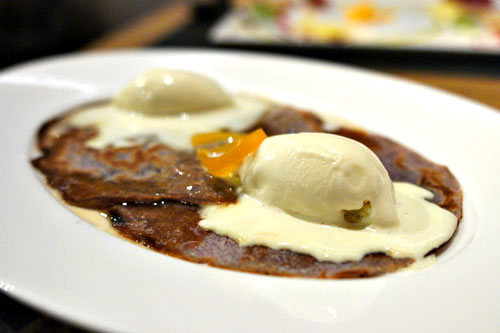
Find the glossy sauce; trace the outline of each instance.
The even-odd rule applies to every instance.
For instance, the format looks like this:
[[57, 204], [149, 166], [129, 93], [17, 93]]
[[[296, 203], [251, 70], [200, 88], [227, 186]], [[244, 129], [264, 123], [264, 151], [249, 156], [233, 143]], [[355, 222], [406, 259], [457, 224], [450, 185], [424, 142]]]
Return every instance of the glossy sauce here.
[[408, 258], [421, 259], [429, 252], [450, 239], [457, 225], [457, 216], [442, 208], [425, 200], [433, 197], [432, 193], [415, 185], [404, 183], [395, 183], [397, 210], [400, 222], [396, 227], [385, 227], [373, 224], [361, 230], [355, 230], [332, 225], [325, 225], [305, 220], [289, 214], [274, 206], [266, 204], [246, 195], [241, 196], [237, 204], [206, 206], [201, 212], [202, 220], [199, 225], [220, 235], [225, 235], [236, 241], [242, 246], [262, 245], [275, 249], [284, 249], [311, 255], [318, 260], [339, 262], [360, 260], [365, 254], [380, 252], [396, 258]]
[[233, 97], [234, 103], [229, 106], [204, 112], [188, 113], [183, 112], [166, 116], [154, 116], [118, 108], [112, 104], [107, 104], [86, 109], [76, 113], [67, 119], [72, 126], [80, 127], [93, 126], [97, 128], [99, 135], [87, 142], [87, 145], [93, 148], [100, 149], [112, 144], [117, 147], [129, 146], [139, 143], [143, 140], [152, 139], [164, 143], [173, 148], [181, 150], [192, 150], [191, 137], [198, 133], [212, 132], [224, 129], [232, 131], [242, 131], [252, 126], [270, 106], [266, 100], [244, 95], [239, 95]]

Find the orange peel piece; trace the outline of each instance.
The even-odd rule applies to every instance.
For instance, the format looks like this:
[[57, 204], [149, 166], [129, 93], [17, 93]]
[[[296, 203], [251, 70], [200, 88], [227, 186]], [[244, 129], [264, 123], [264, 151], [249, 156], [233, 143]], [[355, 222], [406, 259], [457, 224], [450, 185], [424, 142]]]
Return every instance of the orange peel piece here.
[[213, 143], [218, 142], [222, 142], [231, 143], [241, 138], [246, 135], [240, 133], [226, 132], [212, 132], [208, 133], [203, 133], [194, 135], [191, 139], [191, 144], [196, 147]]
[[218, 177], [231, 177], [242, 163], [246, 157], [257, 150], [262, 142], [267, 136], [262, 129], [258, 129], [247, 135], [236, 133], [225, 133], [224, 135], [215, 133], [208, 133], [201, 137], [193, 138], [192, 142], [207, 144], [224, 140], [224, 138], [232, 137], [234, 140], [230, 143], [213, 148], [204, 148], [198, 149], [197, 153], [198, 157], [209, 173]]

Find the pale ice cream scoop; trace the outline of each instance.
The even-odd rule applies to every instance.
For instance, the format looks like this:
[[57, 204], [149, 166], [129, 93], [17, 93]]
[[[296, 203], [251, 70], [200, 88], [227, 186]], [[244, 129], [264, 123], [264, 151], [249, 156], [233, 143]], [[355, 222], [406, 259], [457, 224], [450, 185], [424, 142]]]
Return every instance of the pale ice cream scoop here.
[[194, 112], [220, 108], [230, 106], [232, 103], [231, 98], [212, 80], [202, 75], [185, 71], [162, 69], [156, 69], [145, 72], [135, 79], [113, 99], [113, 104], [119, 108], [137, 111], [150, 115], [167, 115], [186, 112]]
[[364, 227], [371, 223], [381, 226], [395, 226], [398, 222], [393, 185], [386, 170], [376, 155], [365, 146], [353, 140], [340, 136], [321, 133], [302, 133], [273, 136], [264, 140], [254, 156], [247, 159], [239, 172], [243, 186], [243, 192], [259, 200], [276, 206], [288, 212], [316, 222], [353, 228]]

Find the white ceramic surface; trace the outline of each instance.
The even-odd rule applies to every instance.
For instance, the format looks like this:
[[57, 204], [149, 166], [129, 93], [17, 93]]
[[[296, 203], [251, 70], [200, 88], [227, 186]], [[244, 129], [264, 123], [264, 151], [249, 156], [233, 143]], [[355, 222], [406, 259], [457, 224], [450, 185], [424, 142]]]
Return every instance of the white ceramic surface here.
[[[279, 331], [342, 332], [500, 332], [500, 299], [498, 254], [500, 247], [499, 188], [500, 113], [477, 104], [436, 90], [373, 73], [326, 63], [263, 55], [195, 50], [156, 50], [98, 54], [82, 54], [39, 61], [12, 68], [0, 74], [0, 209], [0, 288], [13, 297], [61, 318], [83, 326], [101, 330], [146, 332], [165, 331], [201, 332], [226, 330], [275, 332]], [[452, 244], [433, 267], [419, 272], [403, 272], [365, 280], [316, 280], [269, 277], [236, 272], [190, 263], [150, 251], [105, 233], [80, 219], [61, 206], [44, 187], [29, 164], [35, 132], [42, 122], [75, 105], [112, 95], [137, 74], [152, 67], [180, 68], [203, 73], [217, 80], [228, 90], [252, 92], [301, 107], [340, 115], [376, 132], [383, 133], [415, 149], [436, 162], [447, 165], [461, 182], [464, 192], [464, 219]]]

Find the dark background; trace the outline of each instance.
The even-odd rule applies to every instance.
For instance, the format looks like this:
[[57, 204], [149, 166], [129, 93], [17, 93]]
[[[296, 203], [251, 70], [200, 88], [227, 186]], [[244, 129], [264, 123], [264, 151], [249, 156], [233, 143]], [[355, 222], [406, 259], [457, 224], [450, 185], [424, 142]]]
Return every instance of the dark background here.
[[27, 60], [49, 55], [69, 52], [77, 50], [103, 33], [127, 23], [132, 22], [139, 17], [152, 10], [169, 2], [169, 0], [0, 0], [0, 68]]

